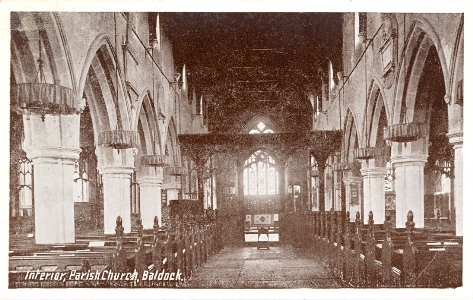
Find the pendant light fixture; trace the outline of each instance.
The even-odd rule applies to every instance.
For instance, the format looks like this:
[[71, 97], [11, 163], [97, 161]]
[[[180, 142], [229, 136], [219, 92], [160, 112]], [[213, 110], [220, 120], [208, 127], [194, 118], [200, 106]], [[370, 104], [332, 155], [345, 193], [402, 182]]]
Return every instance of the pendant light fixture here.
[[[116, 55], [115, 59], [116, 89], [114, 102], [117, 109], [116, 117], [117, 115], [116, 129], [114, 130], [102, 132], [99, 135], [98, 141], [99, 145], [105, 147], [115, 149], [119, 152], [122, 149], [137, 148], [138, 142], [138, 134], [136, 131], [126, 130], [121, 129], [121, 123], [119, 119], [119, 101], [118, 97], [119, 89], [118, 62], [118, 58]], [[115, 49], [117, 49], [117, 31], [116, 16], [114, 12], [115, 36]]]
[[[369, 139], [370, 135], [368, 131], [368, 106], [369, 102], [368, 93], [367, 80], [367, 76], [366, 55], [364, 58], [364, 65], [365, 97], [364, 120], [364, 128], [365, 132], [363, 140], [365, 147], [354, 148], [354, 155], [355, 159], [364, 160], [369, 161], [367, 160], [371, 159], [384, 156], [386, 151], [384, 147], [369, 147]], [[370, 120], [371, 123], [374, 120]]]
[[[426, 123], [416, 122], [411, 122], [408, 117], [407, 112], [406, 100], [404, 94], [401, 100], [401, 113], [400, 117], [401, 123], [391, 125], [384, 128], [384, 139], [389, 143], [394, 142], [398, 142], [406, 144], [408, 142], [412, 142], [424, 137], [428, 134], [428, 129]], [[403, 67], [404, 73], [404, 81], [407, 85], [409, 81], [407, 77], [411, 74], [406, 74], [406, 66]], [[423, 34], [421, 34], [418, 39], [420, 42], [423, 38]], [[403, 89], [406, 90], [406, 85]], [[404, 30], [404, 37], [405, 35], [405, 28]]]
[[29, 115], [30, 114], [39, 114], [43, 122], [46, 114], [55, 115], [65, 114], [63, 115], [77, 114], [81, 112], [81, 107], [78, 100], [77, 102], [75, 90], [54, 84], [47, 83], [43, 68], [44, 62], [42, 58], [42, 41], [40, 37], [38, 44], [39, 57], [37, 61], [38, 65], [38, 70], [36, 76], [35, 81], [31, 83], [27, 83], [13, 84], [11, 87], [11, 102], [18, 113]]

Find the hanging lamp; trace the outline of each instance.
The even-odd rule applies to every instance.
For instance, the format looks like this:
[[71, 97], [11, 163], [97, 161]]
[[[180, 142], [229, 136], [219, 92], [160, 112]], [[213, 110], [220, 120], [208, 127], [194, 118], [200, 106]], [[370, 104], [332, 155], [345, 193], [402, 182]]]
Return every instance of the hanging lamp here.
[[[414, 122], [410, 122], [407, 117], [407, 113], [406, 100], [404, 96], [401, 100], [401, 123], [391, 125], [384, 128], [384, 140], [390, 143], [393, 142], [398, 142], [403, 143], [412, 142], [417, 140], [428, 135], [428, 129], [426, 123]], [[405, 68], [403, 68], [404, 72], [403, 75], [405, 81], [406, 79], [406, 73]], [[404, 34], [405, 37], [405, 31]]]
[[405, 143], [415, 141], [427, 135], [427, 128], [426, 124], [418, 122], [411, 122], [409, 123], [403, 123], [391, 125], [384, 128], [384, 139], [388, 141], [395, 142], [403, 142]]
[[332, 163], [332, 167], [333, 171], [338, 172], [348, 172], [354, 169], [354, 163], [346, 162], [338, 162], [333, 164]]
[[[101, 146], [118, 150], [132, 148], [137, 148], [139, 138], [138, 137], [138, 133], [135, 131], [125, 130], [121, 129], [121, 122], [119, 121], [118, 112], [117, 113], [117, 122], [116, 129], [114, 130], [102, 132], [99, 135], [98, 142], [99, 146]], [[115, 103], [118, 107], [118, 85], [119, 81], [118, 72], [118, 64], [115, 68], [116, 80], [116, 86], [117, 84], [115, 95], [116, 96]], [[115, 32], [115, 47], [117, 50], [117, 29], [115, 13], [114, 12]], [[115, 61], [118, 63], [117, 58]]]
[[[364, 120], [365, 135], [364, 138], [364, 143], [365, 147], [354, 148], [354, 158], [361, 160], [367, 160], [379, 157], [383, 157], [386, 151], [384, 147], [369, 147], [369, 136], [367, 131], [366, 133], [366, 128], [368, 128], [368, 94], [367, 81], [367, 77], [366, 56], [364, 60], [365, 62], [365, 97]], [[377, 99], [377, 96], [374, 97]]]
[[152, 133], [152, 138], [153, 154], [141, 156], [141, 164], [142, 166], [151, 167], [163, 167], [167, 165], [168, 163], [168, 156], [166, 155], [160, 155], [156, 153], [156, 140], [154, 130]]
[[165, 174], [172, 176], [182, 176], [187, 174], [187, 169], [183, 167], [177, 166], [169, 166], [165, 168]]
[[54, 115], [64, 114], [66, 115], [81, 113], [81, 107], [76, 100], [76, 93], [72, 89], [54, 84], [47, 83], [44, 75], [42, 53], [42, 42], [39, 38], [39, 57], [37, 61], [38, 65], [38, 70], [34, 83], [29, 83], [11, 84], [11, 101], [13, 104], [16, 111], [22, 114], [40, 114], [43, 122], [46, 114]]

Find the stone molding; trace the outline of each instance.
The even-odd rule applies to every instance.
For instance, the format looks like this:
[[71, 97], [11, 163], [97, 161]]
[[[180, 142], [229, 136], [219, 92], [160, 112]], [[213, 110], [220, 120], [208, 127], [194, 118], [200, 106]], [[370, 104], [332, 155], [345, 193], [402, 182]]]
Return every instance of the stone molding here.
[[360, 169], [360, 170], [362, 177], [384, 177], [386, 174], [386, 168], [384, 167], [372, 167], [370, 168], [364, 168]]
[[415, 165], [424, 166], [427, 161], [428, 155], [422, 154], [412, 154], [410, 155], [406, 155], [396, 156], [392, 157], [391, 161], [392, 161], [393, 168], [397, 166], [402, 164], [405, 165]]
[[158, 186], [158, 187], [162, 185], [164, 177], [163, 179], [162, 175], [161, 177], [157, 176], [142, 176], [137, 179], [139, 185], [142, 186]]
[[40, 161], [44, 163], [74, 163], [78, 161], [81, 150], [80, 148], [71, 147], [53, 146], [30, 146], [25, 149], [28, 158], [32, 160], [34, 164]]

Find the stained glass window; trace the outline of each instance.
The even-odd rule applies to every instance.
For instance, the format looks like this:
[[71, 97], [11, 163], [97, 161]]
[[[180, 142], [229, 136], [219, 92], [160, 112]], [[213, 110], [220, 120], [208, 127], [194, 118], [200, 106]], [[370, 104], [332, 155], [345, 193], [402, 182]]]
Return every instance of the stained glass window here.
[[[244, 195], [274, 195], [278, 193], [278, 174], [274, 160], [272, 156], [262, 150], [258, 150], [251, 155], [245, 162], [245, 168], [243, 173], [244, 189]], [[254, 134], [273, 133], [275, 132], [263, 122], [259, 122], [255, 127], [250, 130], [248, 134]]]
[[278, 186], [278, 174], [274, 159], [269, 154], [262, 150], [258, 150], [251, 155], [245, 162], [245, 168], [243, 173], [244, 187], [244, 195], [272, 195], [277, 194]]

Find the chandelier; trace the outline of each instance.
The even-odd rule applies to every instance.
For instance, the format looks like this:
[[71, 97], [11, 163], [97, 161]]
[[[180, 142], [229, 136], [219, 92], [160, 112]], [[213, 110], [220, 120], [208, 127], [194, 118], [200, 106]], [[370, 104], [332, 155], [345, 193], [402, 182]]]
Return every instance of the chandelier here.
[[168, 165], [168, 156], [166, 155], [161, 155], [157, 154], [156, 147], [156, 141], [155, 132], [153, 131], [151, 136], [152, 140], [153, 154], [141, 156], [141, 163], [143, 166], [152, 167], [164, 167], [164, 166]]
[[382, 157], [386, 154], [386, 149], [383, 147], [362, 147], [360, 148], [355, 148], [354, 151], [354, 156], [356, 159], [360, 159], [365, 160], [372, 159], [378, 157]]
[[101, 146], [118, 150], [130, 148], [136, 148], [138, 144], [138, 133], [134, 131], [128, 131], [122, 130], [117, 128], [116, 130], [108, 131], [103, 132], [99, 134], [98, 143]]
[[152, 154], [150, 155], [145, 155], [141, 156], [141, 163], [143, 166], [154, 167], [163, 167], [167, 165], [167, 156], [165, 155]]
[[183, 167], [175, 166], [169, 166], [165, 168], [165, 174], [172, 176], [182, 176], [187, 174], [187, 169]]
[[384, 128], [384, 139], [388, 141], [395, 142], [405, 142], [403, 143], [411, 142], [423, 137], [427, 135], [427, 128], [426, 124], [417, 122], [412, 122], [410, 123], [403, 123], [391, 125]]
[[[98, 142], [99, 146], [101, 146], [118, 150], [118, 152], [122, 149], [137, 148], [139, 139], [137, 131], [129, 131], [121, 129], [121, 123], [118, 116], [119, 116], [118, 112], [116, 113], [117, 118], [116, 129], [114, 130], [102, 132], [99, 135]], [[119, 83], [117, 59], [115, 60], [116, 64], [115, 66], [116, 82], [116, 90], [114, 94], [116, 95], [115, 104], [118, 108], [118, 81]], [[117, 48], [116, 34], [115, 36], [115, 48]], [[116, 21], [114, 17], [115, 25], [115, 32], [116, 30]]]
[[319, 170], [317, 169], [311, 169], [310, 172], [310, 177], [314, 177], [314, 178], [319, 176]]
[[332, 167], [333, 171], [338, 172], [348, 172], [353, 170], [355, 166], [355, 164], [351, 162], [339, 162], [332, 164]]
[[40, 38], [39, 41], [39, 57], [37, 61], [38, 65], [38, 70], [34, 83], [23, 83], [11, 85], [11, 100], [17, 112], [23, 114], [40, 114], [43, 122], [45, 118], [45, 115], [74, 114], [81, 112], [81, 108], [76, 101], [76, 93], [72, 89], [57, 85], [47, 83], [44, 75], [42, 53], [42, 43]]

